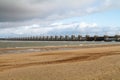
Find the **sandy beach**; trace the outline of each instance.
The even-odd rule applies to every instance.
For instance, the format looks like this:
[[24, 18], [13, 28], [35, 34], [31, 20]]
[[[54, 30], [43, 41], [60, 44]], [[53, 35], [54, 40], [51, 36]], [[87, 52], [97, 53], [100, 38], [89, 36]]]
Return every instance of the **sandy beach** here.
[[[19, 54], [4, 54], [0, 55], [0, 80], [120, 80], [120, 45], [111, 45], [103, 46], [101, 45], [99, 46], [79, 48], [75, 49], [77, 46], [70, 50], [59, 50], [57, 49], [52, 51], [48, 49], [47, 47], [48, 51], [44, 52], [31, 52]], [[0, 50], [1, 51], [5, 51], [6, 49], [1, 49]], [[10, 50], [11, 49], [7, 49], [8, 50]], [[54, 49], [53, 47], [52, 49]]]

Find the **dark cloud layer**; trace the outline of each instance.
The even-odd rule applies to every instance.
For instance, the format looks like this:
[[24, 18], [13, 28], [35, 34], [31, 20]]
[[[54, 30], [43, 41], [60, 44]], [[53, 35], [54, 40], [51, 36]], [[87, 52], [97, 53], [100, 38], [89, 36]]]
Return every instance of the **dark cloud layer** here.
[[112, 0], [0, 0], [0, 22], [6, 22], [21, 21], [35, 19], [48, 20], [61, 19], [74, 16], [78, 16], [88, 14], [95, 12], [98, 12], [107, 8], [114, 7], [118, 7], [120, 2], [119, 0], [114, 1]]
[[68, 15], [71, 15], [69, 16], [75, 15], [75, 12], [80, 12], [80, 9], [84, 8], [85, 5], [93, 4], [91, 3], [96, 0], [73, 0], [75, 1], [71, 0], [0, 0], [0, 22], [16, 21], [23, 20], [27, 20], [37, 18], [42, 19], [46, 19], [50, 18], [48, 19], [57, 18], [62, 18]]
[[37, 6], [39, 5], [33, 4], [29, 1], [31, 0], [0, 0], [0, 21], [6, 21], [4, 22], [9, 21], [25, 20], [35, 18], [40, 17], [40, 18], [44, 16], [45, 15], [44, 11], [42, 11], [41, 7]]
[[[62, 29], [62, 27], [56, 26], [51, 25], [51, 24], [60, 20], [63, 19], [74, 17], [83, 16], [99, 12], [109, 10], [115, 8], [120, 8], [120, 0], [0, 0], [0, 34], [7, 34], [11, 33], [12, 30], [14, 34], [22, 33], [23, 35], [30, 32], [36, 32], [43, 31], [43, 33], [47, 33], [47, 31], [53, 30], [54, 33], [54, 27], [58, 27], [63, 31], [65, 32], [67, 28], [63, 30]], [[39, 25], [38, 29], [30, 29], [32, 28], [30, 27], [35, 25]], [[75, 26], [73, 26], [68, 29], [70, 29]], [[68, 26], [63, 26], [65, 27], [67, 27]], [[64, 25], [60, 25], [62, 26]]]

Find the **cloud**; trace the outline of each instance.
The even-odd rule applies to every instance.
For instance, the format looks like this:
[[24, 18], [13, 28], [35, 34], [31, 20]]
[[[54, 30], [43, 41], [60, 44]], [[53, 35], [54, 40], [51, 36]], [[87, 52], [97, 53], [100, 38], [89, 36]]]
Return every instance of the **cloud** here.
[[66, 33], [72, 34], [73, 33], [75, 34], [80, 32], [83, 33], [87, 33], [88, 29], [92, 32], [99, 31], [97, 32], [102, 31], [103, 28], [98, 28], [99, 25], [94, 22], [92, 23], [81, 22], [77, 23], [70, 23], [68, 24], [60, 23], [59, 20], [66, 19], [68, 18], [82, 16], [80, 17], [87, 15], [112, 9], [116, 9], [120, 8], [120, 0], [81, 0], [0, 0], [0, 33], [1, 35], [6, 34], [16, 34], [20, 35], [31, 34], [52, 34], [59, 33], [57, 34]]
[[24, 26], [13, 28], [5, 28], [0, 30], [0, 33], [5, 34], [11, 34], [22, 35], [27, 34], [32, 35], [36, 35], [37, 34], [38, 35], [45, 34], [52, 28], [44, 27], [40, 27], [39, 25], [33, 24], [35, 25], [28, 26]]
[[[18, 36], [19, 35], [27, 35], [25, 34], [30, 35], [62, 35], [69, 34], [67, 35], [75, 34], [79, 34], [79, 33], [83, 34], [92, 33], [90, 32], [94, 33], [96, 28], [98, 27], [97, 23], [93, 22], [94, 23], [79, 22], [68, 23], [58, 22], [53, 22], [53, 23], [45, 25], [37, 24], [38, 23], [34, 24], [32, 22], [31, 26], [29, 23], [29, 25], [21, 26], [20, 25], [17, 27], [5, 27], [0, 29], [0, 34], [13, 34]], [[6, 26], [7, 24], [10, 25], [10, 22], [9, 24], [7, 23], [6, 22]], [[17, 22], [16, 26], [18, 24]]]
[[41, 24], [48, 24], [49, 22], [53, 22], [57, 20], [73, 17], [76, 17], [90, 14], [103, 11], [108, 10], [112, 8], [120, 8], [120, 2], [119, 0], [113, 1], [115, 0], [18, 0], [20, 1], [12, 0], [0, 0], [0, 28], [8, 27], [16, 27], [30, 25], [34, 24], [38, 24], [38, 21]]
[[81, 28], [88, 28], [88, 27], [92, 28], [97, 27], [97, 24], [95, 23], [90, 24], [83, 22], [81, 22], [80, 25]]
[[35, 19], [48, 20], [53, 20], [67, 18], [69, 17], [80, 16], [96, 12], [98, 12], [104, 9], [108, 9], [112, 7], [118, 7], [120, 5], [120, 1], [118, 0], [115, 1], [111, 0], [100, 0], [102, 1], [96, 0], [18, 0], [20, 1], [12, 0], [0, 0], [0, 22], [8, 22], [19, 21], [23, 21]]
[[42, 19], [50, 18], [49, 19], [57, 17], [55, 16], [59, 17], [62, 16], [60, 15], [64, 16], [64, 14], [69, 14], [67, 13], [71, 12], [70, 14], [74, 12], [74, 10], [77, 11], [75, 10], [83, 7], [83, 6], [88, 4], [88, 5], [92, 3], [95, 0], [73, 0], [75, 1], [71, 0], [43, 0], [45, 1], [41, 0], [18, 0], [20, 1], [12, 0], [0, 0], [0, 21], [14, 21], [25, 20], [37, 18]]
[[105, 35], [103, 34], [113, 35], [118, 34], [118, 33], [120, 30], [120, 28], [118, 27], [107, 26], [103, 28], [104, 27], [99, 26], [98, 24], [94, 22], [92, 23], [83, 22], [77, 23], [79, 22], [69, 23], [68, 24], [60, 22], [56, 23], [56, 22], [49, 25], [46, 27], [44, 27], [38, 24], [34, 24], [29, 26], [22, 26], [14, 28], [6, 28], [0, 29], [0, 34], [8, 35], [9, 37], [9, 35], [12, 36], [10, 35], [15, 36], [29, 36], [44, 35], [70, 35], [74, 34], [76, 35], [80, 34], [84, 36], [85, 35], [89, 34], [90, 35]]

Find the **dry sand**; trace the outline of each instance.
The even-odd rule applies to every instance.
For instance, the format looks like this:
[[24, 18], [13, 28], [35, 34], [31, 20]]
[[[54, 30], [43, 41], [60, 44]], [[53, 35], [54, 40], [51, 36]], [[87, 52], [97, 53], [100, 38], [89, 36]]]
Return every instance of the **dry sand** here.
[[0, 80], [120, 80], [120, 46], [118, 45], [116, 46], [108, 46], [100, 47], [86, 48], [71, 50], [62, 50], [56, 51], [42, 52], [38, 52], [27, 54], [8, 54], [0, 55]]

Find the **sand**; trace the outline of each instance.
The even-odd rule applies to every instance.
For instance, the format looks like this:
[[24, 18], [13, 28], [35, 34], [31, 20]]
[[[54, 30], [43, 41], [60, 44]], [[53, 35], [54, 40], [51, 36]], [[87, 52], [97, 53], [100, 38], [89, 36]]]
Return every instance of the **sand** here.
[[0, 55], [0, 80], [120, 80], [120, 47], [119, 45], [113, 46], [109, 46], [93, 47], [68, 50], [59, 50], [43, 52], [35, 52], [19, 54], [6, 54]]

